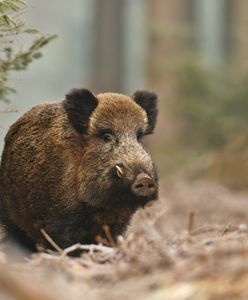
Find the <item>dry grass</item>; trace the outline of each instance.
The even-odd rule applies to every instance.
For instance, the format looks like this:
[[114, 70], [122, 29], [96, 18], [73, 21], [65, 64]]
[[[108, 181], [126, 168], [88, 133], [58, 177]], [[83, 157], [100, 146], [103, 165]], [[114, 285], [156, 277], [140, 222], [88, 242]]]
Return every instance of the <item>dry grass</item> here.
[[[25, 261], [5, 257], [3, 252], [0, 256], [0, 299], [7, 299], [8, 294], [14, 299], [107, 299], [126, 299], [129, 295], [134, 299], [156, 300], [163, 299], [248, 299], [248, 229], [246, 224], [248, 213], [248, 202], [247, 195], [234, 193], [213, 184], [205, 182], [191, 184], [181, 181], [177, 181], [161, 192], [162, 196], [160, 202], [148, 209], [138, 212], [135, 216], [125, 239], [121, 239], [116, 247], [96, 246], [77, 246], [55, 253], [40, 253]], [[68, 258], [68, 253], [78, 247], [83, 251], [82, 256], [78, 258]]]

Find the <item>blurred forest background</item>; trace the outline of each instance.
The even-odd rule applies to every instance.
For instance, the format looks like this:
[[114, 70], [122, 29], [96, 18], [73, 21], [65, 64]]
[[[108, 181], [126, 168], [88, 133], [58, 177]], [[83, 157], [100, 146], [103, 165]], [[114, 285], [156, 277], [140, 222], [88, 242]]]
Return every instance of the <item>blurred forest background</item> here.
[[[159, 118], [155, 134], [146, 139], [160, 172], [160, 198], [157, 204], [136, 213], [125, 236], [113, 245], [110, 235], [108, 248], [102, 245], [80, 245], [81, 257], [71, 259], [67, 256], [77, 245], [54, 252], [40, 252], [27, 259], [16, 262], [19, 254], [0, 247], [0, 299], [127, 299], [131, 295], [136, 299], [248, 299], [247, 289], [248, 281], [248, 204], [247, 200], [248, 170], [248, 0], [75, 0], [71, 1], [51, 0], [13, 0], [0, 0], [0, 154], [4, 144], [4, 137], [9, 127], [17, 118], [34, 105], [46, 101], [59, 101], [73, 87], [87, 87], [95, 93], [108, 91], [119, 92], [131, 95], [135, 90], [144, 88], [154, 90], [159, 96]], [[4, 228], [0, 226], [0, 241], [4, 234]]]
[[[162, 177], [180, 174], [194, 179], [202, 176], [237, 189], [247, 188], [248, 184], [248, 43], [248, 2], [244, 0], [86, 0], [63, 1], [58, 0], [30, 0], [25, 8], [18, 12], [18, 16], [27, 20], [27, 26], [32, 26], [47, 34], [57, 34], [59, 37], [42, 50], [43, 58], [38, 60], [39, 54], [33, 56], [34, 60], [26, 72], [10, 72], [8, 86], [17, 90], [16, 94], [10, 92], [6, 97], [10, 102], [0, 101], [0, 152], [3, 146], [3, 139], [10, 124], [33, 105], [46, 101], [62, 100], [64, 94], [73, 87], [87, 87], [96, 93], [107, 91], [120, 92], [131, 95], [137, 89], [144, 88], [156, 91], [160, 100], [160, 112], [158, 125], [155, 135], [148, 140]], [[21, 35], [13, 39], [17, 50], [22, 51], [30, 42], [30, 35]], [[6, 47], [2, 44], [1, 61]]]

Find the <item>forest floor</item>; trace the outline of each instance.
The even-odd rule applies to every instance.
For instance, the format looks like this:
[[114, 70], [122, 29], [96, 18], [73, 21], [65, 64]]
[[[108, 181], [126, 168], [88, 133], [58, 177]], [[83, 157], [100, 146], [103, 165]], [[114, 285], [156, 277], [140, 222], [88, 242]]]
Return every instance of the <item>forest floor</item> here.
[[210, 299], [248, 299], [248, 194], [239, 192], [232, 192], [225, 188], [213, 183], [200, 181], [192, 183], [179, 179], [166, 184], [161, 183], [161, 196], [159, 201], [151, 207], [137, 212], [125, 237], [119, 241], [118, 245], [103, 246], [82, 246], [84, 251], [80, 258], [72, 258], [67, 255], [72, 249], [68, 249], [57, 253], [39, 253], [23, 260], [7, 256], [6, 253], [0, 252], [0, 299], [21, 299], [25, 300], [54, 299], [109, 299], [126, 300], [129, 296], [136, 300], [189, 299], [205, 300]]

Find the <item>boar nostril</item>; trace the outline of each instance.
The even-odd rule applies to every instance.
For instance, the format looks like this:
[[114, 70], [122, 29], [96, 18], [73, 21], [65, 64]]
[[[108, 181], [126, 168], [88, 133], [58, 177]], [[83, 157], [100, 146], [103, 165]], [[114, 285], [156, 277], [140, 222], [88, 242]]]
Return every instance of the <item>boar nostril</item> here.
[[149, 176], [147, 174], [141, 173], [143, 174], [139, 174], [134, 182], [131, 187], [132, 192], [136, 195], [139, 196], [150, 196], [156, 192], [157, 190], [157, 186], [153, 179]]

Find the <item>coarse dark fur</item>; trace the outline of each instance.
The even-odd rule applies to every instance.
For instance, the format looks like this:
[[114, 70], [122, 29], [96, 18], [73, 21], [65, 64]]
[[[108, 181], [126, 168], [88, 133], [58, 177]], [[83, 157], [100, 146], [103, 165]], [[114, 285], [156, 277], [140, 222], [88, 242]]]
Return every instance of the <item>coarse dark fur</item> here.
[[[76, 243], [96, 243], [100, 237], [106, 237], [103, 229], [105, 224], [109, 226], [111, 235], [115, 238], [124, 232], [134, 212], [140, 207], [144, 207], [149, 201], [157, 199], [157, 191], [152, 195], [145, 197], [134, 195], [130, 188], [138, 174], [143, 173], [148, 174], [157, 184], [158, 180], [153, 161], [142, 143], [142, 136], [152, 133], [156, 124], [157, 112], [157, 95], [148, 91], [138, 91], [131, 97], [113, 93], [106, 93], [95, 96], [88, 89], [73, 89], [63, 101], [55, 103], [47, 103], [35, 106], [12, 125], [6, 136], [0, 171], [0, 221], [5, 226], [7, 235], [33, 251], [38, 244], [44, 247], [50, 247], [41, 233], [41, 229], [45, 230], [60, 247], [64, 248]], [[116, 164], [125, 170], [125, 177], [119, 178], [116, 173]]]

